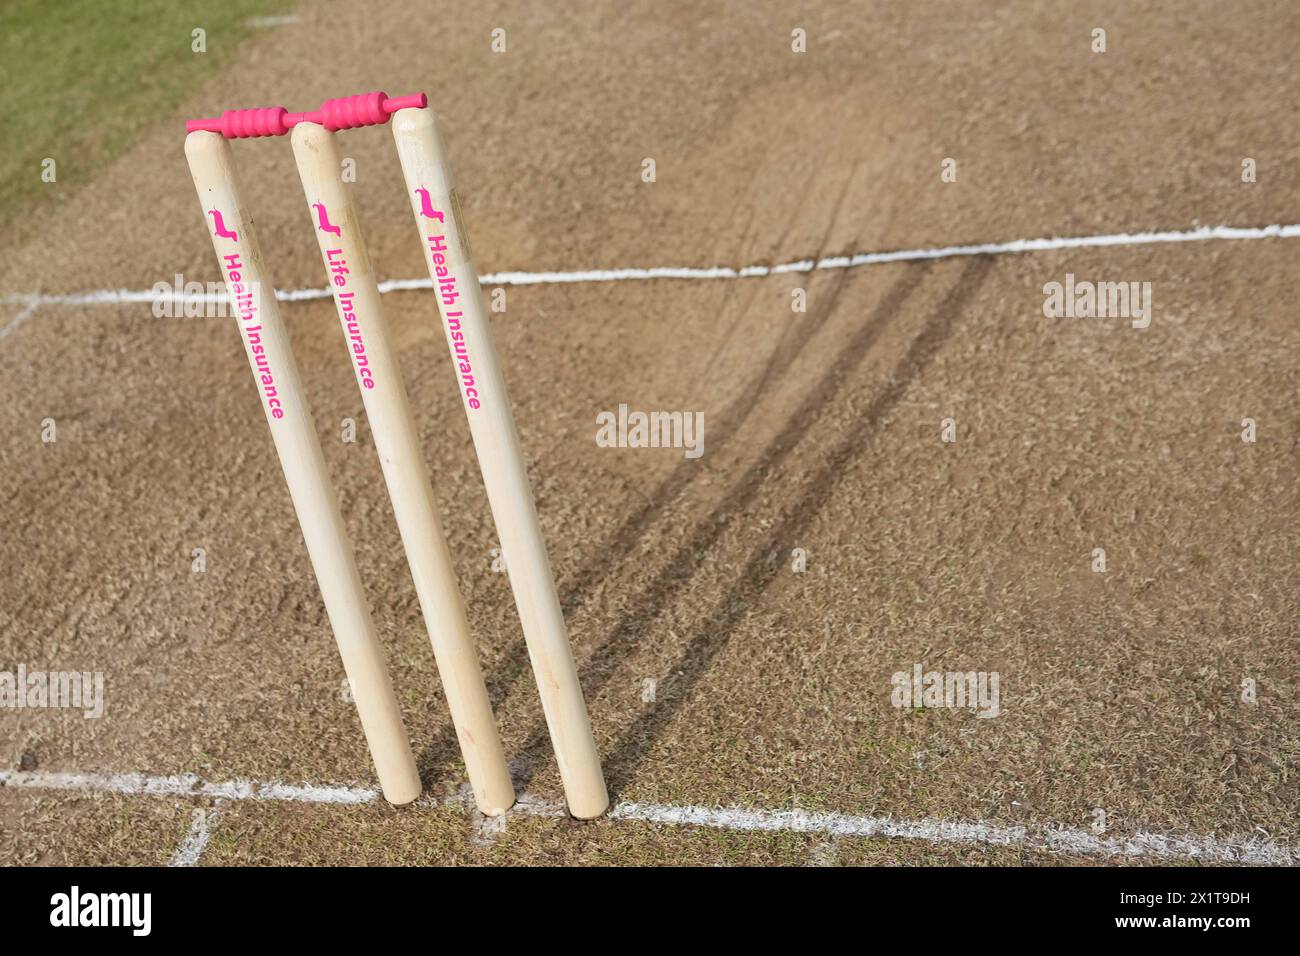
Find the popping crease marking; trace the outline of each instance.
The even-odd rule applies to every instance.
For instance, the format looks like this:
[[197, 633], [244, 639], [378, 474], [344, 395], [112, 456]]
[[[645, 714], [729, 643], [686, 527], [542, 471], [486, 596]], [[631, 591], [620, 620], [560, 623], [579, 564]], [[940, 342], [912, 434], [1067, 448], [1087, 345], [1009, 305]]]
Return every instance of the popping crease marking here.
[[195, 811], [196, 815], [187, 834], [168, 862], [168, 867], [192, 867], [197, 865], [212, 836], [212, 831], [220, 817], [226, 803], [225, 799], [218, 799], [212, 809]]
[[[1222, 240], [1252, 240], [1300, 237], [1300, 224], [1272, 225], [1261, 227], [1206, 226], [1190, 230], [1106, 234], [1089, 236], [1023, 239], [1002, 242], [862, 253], [805, 259], [772, 265], [626, 268], [572, 271], [507, 271], [480, 275], [480, 285], [493, 286], [656, 280], [700, 280], [754, 278], [902, 262], [911, 262], [985, 255], [999, 255], [1084, 248], [1130, 246]], [[42, 305], [104, 305], [155, 302], [156, 294], [151, 290], [121, 290], [60, 294], [16, 293], [0, 294], [0, 302]], [[432, 278], [386, 280], [378, 284], [380, 293], [434, 289]], [[329, 288], [276, 290], [276, 299], [287, 303], [331, 298]], [[171, 295], [172, 302], [226, 302], [224, 293], [205, 293], [197, 296]]]
[[25, 300], [21, 299], [16, 301], [26, 301], [25, 307], [6, 325], [0, 329], [0, 340], [4, 339], [15, 331], [34, 314], [41, 304], [38, 296], [32, 296]]
[[[902, 820], [887, 816], [728, 807], [679, 806], [622, 802], [610, 809], [608, 819], [736, 831], [814, 833], [840, 837], [905, 839], [939, 845], [966, 844], [1011, 847], [1093, 856], [1180, 859], [1208, 862], [1289, 865], [1300, 863], [1300, 848], [1249, 836], [1216, 837], [1139, 831], [1126, 836], [1105, 837], [1085, 830], [1060, 826], [1033, 828], [976, 821], [953, 821], [936, 819]], [[205, 782], [193, 775], [151, 776], [136, 773], [114, 774], [0, 771], [0, 791], [5, 787], [181, 797], [215, 797], [230, 800], [263, 800], [354, 805], [377, 803], [381, 797], [378, 788], [338, 785], [290, 784], [239, 779], [221, 782]], [[548, 817], [565, 817], [563, 805], [522, 793], [511, 814]], [[465, 805], [465, 794], [417, 800], [418, 807]]]

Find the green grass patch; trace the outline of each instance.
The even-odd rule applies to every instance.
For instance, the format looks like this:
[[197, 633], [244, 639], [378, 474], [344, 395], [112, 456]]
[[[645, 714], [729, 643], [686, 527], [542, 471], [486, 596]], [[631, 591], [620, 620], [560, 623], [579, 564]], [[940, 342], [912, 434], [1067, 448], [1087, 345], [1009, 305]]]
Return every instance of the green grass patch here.
[[[125, 151], [139, 130], [174, 111], [183, 98], [232, 59], [241, 41], [262, 31], [249, 24], [253, 18], [283, 14], [292, 7], [292, 0], [231, 0], [205, 4], [159, 0], [106, 3], [100, 0], [7, 0], [0, 4], [0, 190], [0, 223], [8, 224], [59, 186], [84, 185], [105, 165]], [[43, 159], [55, 159], [58, 184], [42, 182]], [[197, 27], [206, 31], [206, 53], [192, 52], [192, 33]], [[232, 105], [213, 103], [214, 110]]]

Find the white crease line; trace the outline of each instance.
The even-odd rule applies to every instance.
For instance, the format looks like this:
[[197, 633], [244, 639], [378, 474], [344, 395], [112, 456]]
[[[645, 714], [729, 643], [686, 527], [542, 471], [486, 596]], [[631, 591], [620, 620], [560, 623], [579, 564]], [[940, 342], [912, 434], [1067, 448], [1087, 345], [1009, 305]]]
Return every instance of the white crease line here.
[[25, 308], [20, 311], [13, 319], [0, 330], [0, 340], [4, 339], [10, 335], [38, 309], [41, 303], [38, 298], [32, 297]]
[[[864, 253], [799, 260], [774, 265], [627, 268], [600, 270], [527, 272], [509, 271], [480, 275], [480, 284], [489, 286], [584, 283], [665, 279], [692, 280], [750, 278], [901, 262], [910, 262], [983, 255], [997, 255], [1056, 250], [1226, 240], [1251, 240], [1300, 237], [1300, 224], [1276, 225], [1261, 227], [1204, 226], [1191, 230], [1109, 234], [1089, 236], [1022, 239], [1003, 242]], [[122, 289], [63, 294], [10, 293], [0, 296], [0, 303], [18, 302], [45, 305], [104, 305], [155, 302], [155, 291]], [[433, 289], [433, 281], [427, 278], [385, 280], [378, 284], [381, 293]], [[276, 290], [276, 299], [287, 302], [327, 299], [333, 294], [329, 288]], [[196, 295], [174, 294], [165, 297], [176, 303], [226, 303], [225, 293], [203, 293]]]
[[342, 804], [362, 804], [374, 802], [380, 797], [379, 789], [353, 788], [342, 786], [290, 785], [278, 783], [257, 784], [251, 799], [279, 801]]
[[224, 798], [216, 801], [212, 808], [195, 810], [192, 824], [186, 836], [169, 861], [168, 867], [191, 867], [196, 866], [211, 837], [212, 829], [221, 815], [226, 802]]
[[[1289, 865], [1300, 863], [1300, 849], [1249, 836], [1231, 835], [1224, 837], [1164, 834], [1140, 831], [1130, 836], [1104, 837], [1077, 828], [1055, 827], [1032, 830], [1027, 827], [923, 818], [917, 821], [896, 820], [891, 817], [798, 811], [624, 803], [617, 804], [608, 814], [611, 819], [740, 831], [815, 833], [839, 837], [907, 839], [939, 845], [968, 844], [1000, 846], [1108, 857], [1152, 857], [1162, 859], [1188, 859], [1202, 862]], [[139, 795], [212, 796], [235, 800], [245, 799], [334, 804], [369, 804], [381, 799], [378, 789], [342, 786], [294, 785], [246, 780], [206, 783], [191, 775], [153, 777], [140, 774], [95, 774], [0, 771], [0, 787], [108, 792]], [[564, 806], [523, 793], [511, 813], [547, 817], [565, 817]], [[432, 803], [436, 805], [463, 805], [464, 797], [450, 797]]]
[[678, 825], [701, 826], [728, 830], [821, 833], [839, 837], [881, 837], [907, 839], [939, 844], [982, 844], [1098, 856], [1153, 857], [1164, 859], [1189, 859], [1206, 862], [1290, 865], [1300, 861], [1300, 850], [1249, 836], [1207, 837], [1139, 832], [1130, 837], [1104, 838], [1084, 830], [1058, 827], [1036, 831], [981, 822], [958, 822], [933, 819], [902, 821], [885, 816], [858, 816], [790, 810], [780, 811], [623, 803], [610, 812], [612, 818]]
[[272, 28], [280, 26], [293, 24], [299, 22], [299, 17], [296, 15], [269, 15], [250, 18], [247, 23], [250, 27], [257, 28]]
[[379, 789], [328, 786], [298, 785], [237, 779], [213, 783], [205, 782], [193, 775], [151, 776], [136, 773], [114, 774], [0, 771], [0, 785], [20, 788], [97, 791], [131, 795], [141, 795], [224, 798], [230, 800], [258, 800], [344, 804], [359, 804], [372, 802], [380, 796]]

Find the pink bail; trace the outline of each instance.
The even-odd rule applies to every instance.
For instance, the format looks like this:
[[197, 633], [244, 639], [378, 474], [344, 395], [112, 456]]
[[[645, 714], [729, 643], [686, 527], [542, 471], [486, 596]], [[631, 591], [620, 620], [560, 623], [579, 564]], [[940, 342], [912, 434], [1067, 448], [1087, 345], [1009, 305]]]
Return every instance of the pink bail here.
[[386, 112], [391, 114], [403, 109], [411, 108], [422, 109], [427, 107], [427, 96], [422, 92], [405, 96], [389, 99], [384, 102], [383, 107]]
[[289, 127], [284, 121], [288, 111], [283, 107], [266, 107], [238, 110], [226, 110], [219, 118], [191, 119], [186, 122], [186, 133], [200, 131], [217, 132], [229, 139], [240, 138], [279, 136], [288, 131]]
[[303, 122], [318, 123], [331, 132], [387, 123], [392, 113], [404, 108], [423, 108], [427, 103], [427, 97], [422, 93], [392, 99], [382, 91], [325, 100], [317, 111], [286, 116], [285, 123], [290, 126]]
[[401, 109], [427, 107], [427, 97], [423, 92], [390, 99], [382, 90], [339, 98], [325, 100], [316, 111], [289, 114], [284, 107], [271, 107], [225, 111], [219, 118], [192, 119], [186, 122], [187, 132], [206, 131], [219, 133], [227, 138], [280, 136], [302, 121], [320, 124], [331, 132], [387, 123], [391, 115]]

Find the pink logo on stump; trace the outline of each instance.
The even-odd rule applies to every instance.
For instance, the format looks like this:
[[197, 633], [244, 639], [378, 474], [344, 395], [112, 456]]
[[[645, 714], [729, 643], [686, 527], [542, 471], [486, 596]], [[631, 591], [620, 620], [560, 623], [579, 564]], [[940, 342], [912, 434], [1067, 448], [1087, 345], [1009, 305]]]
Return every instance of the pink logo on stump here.
[[207, 212], [214, 218], [214, 227], [215, 233], [218, 237], [230, 239], [237, 242], [238, 238], [237, 233], [226, 228], [222, 214], [218, 209], [212, 209]]
[[330, 222], [327, 210], [323, 203], [313, 203], [312, 206], [316, 210], [318, 219], [318, 228], [323, 231], [328, 232], [341, 237], [341, 227], [334, 225]]
[[417, 188], [416, 193], [420, 195], [422, 210], [422, 215], [427, 218], [434, 219], [440, 222], [444, 222], [444, 213], [433, 208], [432, 201], [428, 190], [423, 188]]

